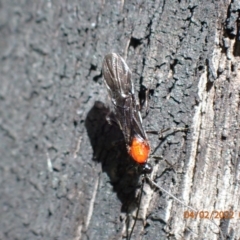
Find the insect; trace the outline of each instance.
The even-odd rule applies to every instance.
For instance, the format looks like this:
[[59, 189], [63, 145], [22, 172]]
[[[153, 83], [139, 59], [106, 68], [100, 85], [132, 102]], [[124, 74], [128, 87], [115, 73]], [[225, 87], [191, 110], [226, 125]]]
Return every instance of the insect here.
[[[103, 61], [103, 73], [108, 92], [112, 102], [112, 109], [115, 119], [123, 134], [127, 150], [129, 154], [136, 163], [138, 163], [147, 180], [151, 186], [166, 193], [176, 201], [180, 203], [187, 208], [191, 209], [194, 213], [199, 211], [187, 205], [182, 201], [180, 200], [150, 179], [146, 174], [152, 172], [152, 166], [148, 163], [148, 159], [150, 152], [150, 146], [145, 132], [142, 125], [142, 120], [140, 112], [140, 107], [135, 97], [133, 84], [131, 80], [131, 71], [122, 57], [115, 53], [111, 53], [106, 55]], [[130, 239], [134, 229], [139, 211], [143, 190], [143, 185], [142, 183], [139, 205], [136, 215], [136, 219], [129, 234], [127, 239]], [[185, 131], [189, 128], [177, 128], [173, 131]], [[223, 235], [220, 228], [218, 229], [223, 240]], [[163, 132], [169, 130], [169, 128], [162, 131]], [[211, 219], [210, 220], [218, 227]]]
[[115, 53], [111, 53], [106, 55], [103, 61], [103, 73], [108, 92], [111, 99], [113, 108], [113, 112], [115, 119], [121, 130], [123, 134], [126, 145], [127, 150], [132, 159], [139, 164], [142, 173], [146, 174], [152, 172], [152, 168], [151, 164], [147, 162], [149, 156], [150, 150], [150, 146], [145, 132], [142, 125], [142, 120], [140, 112], [140, 106], [136, 100], [134, 92], [134, 87], [131, 78], [131, 72], [129, 68], [123, 58], [119, 55]]

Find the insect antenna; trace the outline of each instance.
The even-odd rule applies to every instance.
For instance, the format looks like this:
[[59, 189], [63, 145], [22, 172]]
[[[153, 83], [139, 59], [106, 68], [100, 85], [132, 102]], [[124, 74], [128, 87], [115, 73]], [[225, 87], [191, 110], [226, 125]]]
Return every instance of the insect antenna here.
[[[146, 181], [147, 180], [151, 187], [155, 187], [155, 188], [164, 192], [171, 197], [176, 201], [183, 205], [185, 207], [191, 210], [196, 213], [197, 213], [200, 211], [196, 209], [188, 205], [187, 205], [181, 200], [169, 192], [159, 185], [156, 184], [152, 179], [147, 176], [145, 176]], [[210, 220], [218, 229], [222, 240], [224, 240], [225, 239], [223, 235], [223, 233], [220, 228], [214, 220], [213, 218], [209, 218], [208, 220]]]

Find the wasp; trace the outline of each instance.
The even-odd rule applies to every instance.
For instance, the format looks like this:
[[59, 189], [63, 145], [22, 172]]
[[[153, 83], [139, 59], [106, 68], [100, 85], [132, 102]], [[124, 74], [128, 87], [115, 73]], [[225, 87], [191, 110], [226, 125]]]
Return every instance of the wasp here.
[[[152, 172], [152, 167], [148, 160], [150, 152], [150, 145], [146, 133], [143, 128], [141, 115], [140, 110], [140, 106], [135, 96], [134, 87], [133, 83], [131, 79], [131, 72], [128, 66], [123, 58], [119, 54], [111, 53], [106, 55], [103, 61], [103, 74], [105, 81], [106, 86], [112, 103], [112, 112], [114, 117], [114, 121], [118, 124], [123, 134], [126, 145], [127, 150], [132, 159], [140, 166], [141, 172], [145, 175], [145, 179], [147, 179], [151, 186], [163, 191], [168, 194], [177, 201], [185, 205], [182, 201], [178, 199], [160, 186], [159, 186], [146, 175]], [[188, 128], [175, 128], [174, 131], [184, 131], [188, 130]], [[136, 219], [129, 235], [128, 239], [130, 239], [134, 228], [136, 223]], [[140, 206], [143, 190], [143, 183], [140, 196], [139, 205]], [[168, 128], [160, 132], [162, 133], [171, 129]], [[155, 134], [156, 134], [156, 131], [149, 131]], [[136, 216], [138, 216], [139, 208], [138, 208]], [[193, 208], [186, 206], [191, 209]]]
[[106, 55], [103, 61], [103, 74], [108, 92], [111, 99], [112, 105], [112, 112], [115, 120], [119, 126], [123, 134], [126, 145], [127, 150], [129, 154], [135, 162], [139, 164], [141, 170], [144, 174], [152, 172], [152, 167], [150, 163], [148, 163], [148, 159], [150, 152], [150, 146], [147, 137], [146, 133], [143, 128], [142, 123], [142, 119], [140, 111], [140, 106], [135, 96], [134, 87], [133, 83], [131, 79], [131, 72], [128, 66], [123, 58], [119, 54], [111, 53]]

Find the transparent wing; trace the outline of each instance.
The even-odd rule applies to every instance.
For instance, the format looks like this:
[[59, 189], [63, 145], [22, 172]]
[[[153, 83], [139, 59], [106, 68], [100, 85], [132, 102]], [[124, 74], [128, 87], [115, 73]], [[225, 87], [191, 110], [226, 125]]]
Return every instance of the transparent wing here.
[[126, 63], [121, 56], [115, 53], [111, 53], [107, 55], [106, 55], [103, 62], [103, 73], [105, 81], [106, 84], [110, 95], [112, 99], [117, 101], [128, 97], [134, 94], [134, 88], [131, 79], [131, 72], [129, 68]]
[[115, 53], [111, 53], [106, 55], [103, 62], [103, 73], [108, 92], [111, 98], [113, 106], [113, 112], [115, 116], [116, 120], [120, 127], [123, 133], [126, 143], [129, 144], [134, 136], [138, 135], [144, 139], [146, 139], [146, 135], [143, 129], [142, 125], [142, 121], [140, 113], [138, 104], [136, 101], [134, 93], [134, 88], [133, 84], [131, 80], [131, 72], [129, 68], [123, 58], [119, 55]]

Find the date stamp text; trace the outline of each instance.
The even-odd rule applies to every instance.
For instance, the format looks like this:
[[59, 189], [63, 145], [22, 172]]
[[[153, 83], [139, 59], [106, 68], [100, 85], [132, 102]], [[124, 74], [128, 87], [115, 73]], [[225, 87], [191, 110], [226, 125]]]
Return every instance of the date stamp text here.
[[227, 219], [240, 218], [240, 212], [238, 213], [235, 212], [230, 210], [231, 211], [216, 211], [218, 210], [208, 211], [203, 210], [201, 211], [196, 211], [198, 212], [190, 211], [184, 211], [184, 218], [187, 219], [222, 219]]

